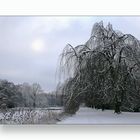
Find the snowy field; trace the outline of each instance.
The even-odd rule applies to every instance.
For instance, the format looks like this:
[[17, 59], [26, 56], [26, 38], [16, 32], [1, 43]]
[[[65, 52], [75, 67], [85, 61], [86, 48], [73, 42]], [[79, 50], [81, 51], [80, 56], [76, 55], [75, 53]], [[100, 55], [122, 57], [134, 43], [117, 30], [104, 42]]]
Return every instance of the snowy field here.
[[81, 108], [80, 108], [78, 112], [74, 115], [70, 117], [68, 117], [61, 121], [56, 124], [60, 124], [89, 124], [87, 125], [94, 124], [124, 124], [140, 124], [140, 113], [124, 112], [123, 112], [120, 114], [114, 114], [114, 111], [112, 110], [106, 110], [104, 111], [92, 109], [90, 108], [83, 107]]
[[55, 107], [52, 107], [48, 108], [17, 108], [9, 109], [6, 111], [1, 111], [0, 114], [0, 124], [55, 124], [60, 115], [62, 111], [62, 108]]

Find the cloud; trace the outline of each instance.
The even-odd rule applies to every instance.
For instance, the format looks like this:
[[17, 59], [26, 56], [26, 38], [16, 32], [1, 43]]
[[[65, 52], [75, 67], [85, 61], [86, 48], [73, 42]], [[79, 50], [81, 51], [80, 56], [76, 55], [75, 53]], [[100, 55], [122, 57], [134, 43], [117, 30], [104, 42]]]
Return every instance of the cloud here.
[[[119, 30], [125, 33], [130, 33], [139, 38], [140, 38], [139, 30], [140, 26], [140, 17], [104, 17], [80, 16], [54, 17], [56, 16], [49, 17], [51, 16], [43, 17], [28, 17], [0, 17], [0, 61], [1, 67], [0, 74], [0, 78], [8, 79], [16, 83], [28, 82], [31, 83], [36, 82], [40, 83], [43, 89], [50, 91], [55, 89], [57, 81], [55, 80], [55, 76], [56, 70], [58, 66], [58, 59], [60, 54], [67, 43], [69, 43], [75, 46], [80, 44], [84, 44], [89, 38], [93, 24], [102, 20], [105, 22], [105, 26], [109, 22], [113, 24], [114, 29]], [[40, 51], [40, 53], [33, 52], [32, 45], [33, 41], [38, 40], [36, 39], [41, 39], [43, 42], [43, 51]]]

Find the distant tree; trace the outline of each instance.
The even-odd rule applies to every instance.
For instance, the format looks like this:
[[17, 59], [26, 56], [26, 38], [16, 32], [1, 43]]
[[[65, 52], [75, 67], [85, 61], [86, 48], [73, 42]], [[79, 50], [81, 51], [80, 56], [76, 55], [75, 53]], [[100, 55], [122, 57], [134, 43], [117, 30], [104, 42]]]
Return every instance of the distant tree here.
[[32, 107], [33, 106], [33, 102], [32, 95], [33, 97], [32, 92], [32, 88], [30, 84], [28, 83], [24, 83], [20, 85], [20, 91], [21, 91], [24, 102], [24, 106], [27, 107]]
[[32, 93], [33, 105], [34, 109], [36, 106], [37, 95], [41, 93], [42, 91], [41, 87], [38, 83], [34, 83], [33, 85], [32, 83]]
[[35, 102], [36, 107], [43, 108], [45, 108], [49, 106], [49, 103], [47, 95], [49, 94], [41, 92], [40, 94], [37, 94], [36, 99], [36, 104]]
[[18, 86], [13, 84], [12, 82], [8, 82], [7, 80], [1, 80], [0, 83], [0, 104], [1, 108], [11, 108], [20, 106], [21, 108], [23, 105], [23, 101], [22, 94], [19, 90], [19, 87]]

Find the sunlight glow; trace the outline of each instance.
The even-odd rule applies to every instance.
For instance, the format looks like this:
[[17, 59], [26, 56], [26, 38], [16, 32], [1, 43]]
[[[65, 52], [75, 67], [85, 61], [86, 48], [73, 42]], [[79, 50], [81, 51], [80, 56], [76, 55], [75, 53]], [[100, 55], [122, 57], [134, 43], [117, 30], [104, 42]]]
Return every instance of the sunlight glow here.
[[43, 52], [45, 46], [44, 41], [40, 39], [37, 39], [33, 41], [31, 46], [33, 51], [36, 52], [41, 53], [39, 52]]

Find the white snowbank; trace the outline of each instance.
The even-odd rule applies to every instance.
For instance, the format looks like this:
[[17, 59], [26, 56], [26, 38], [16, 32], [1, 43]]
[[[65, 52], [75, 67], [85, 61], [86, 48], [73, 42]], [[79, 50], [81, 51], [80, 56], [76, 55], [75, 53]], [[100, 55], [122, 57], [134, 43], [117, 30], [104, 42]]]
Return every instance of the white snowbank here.
[[70, 117], [68, 117], [61, 121], [56, 124], [89, 124], [87, 125], [92, 124], [140, 124], [140, 113], [127, 112], [123, 112], [120, 114], [115, 114], [113, 110], [107, 110], [103, 111], [89, 108], [83, 107], [81, 108], [80, 108], [78, 112], [74, 115]]

